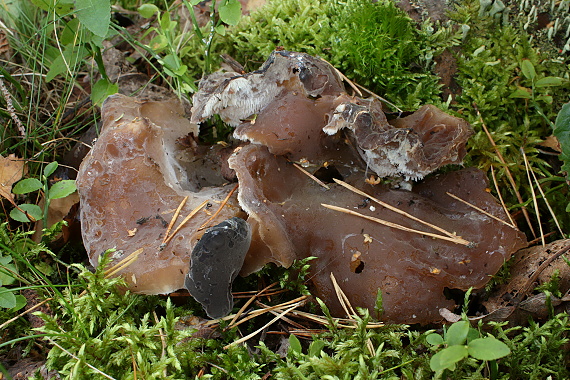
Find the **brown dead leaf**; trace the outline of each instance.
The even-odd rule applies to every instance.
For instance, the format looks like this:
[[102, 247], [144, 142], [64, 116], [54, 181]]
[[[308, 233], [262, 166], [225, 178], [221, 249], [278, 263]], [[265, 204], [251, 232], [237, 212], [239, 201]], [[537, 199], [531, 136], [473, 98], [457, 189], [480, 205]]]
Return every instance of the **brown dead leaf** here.
[[556, 137], [552, 135], [547, 137], [544, 141], [539, 144], [541, 146], [549, 148], [559, 153], [561, 153], [561, 148], [560, 143]]
[[0, 195], [13, 202], [14, 197], [11, 192], [12, 186], [15, 182], [19, 181], [25, 173], [26, 170], [24, 161], [19, 159], [13, 154], [6, 157], [0, 156]]

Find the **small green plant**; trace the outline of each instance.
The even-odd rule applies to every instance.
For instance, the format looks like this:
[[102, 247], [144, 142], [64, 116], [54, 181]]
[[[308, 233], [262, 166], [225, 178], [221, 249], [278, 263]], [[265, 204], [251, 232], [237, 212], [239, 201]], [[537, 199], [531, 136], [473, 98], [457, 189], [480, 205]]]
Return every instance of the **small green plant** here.
[[49, 205], [52, 200], [65, 197], [76, 191], [75, 180], [61, 180], [49, 187], [48, 177], [54, 173], [58, 166], [58, 162], [52, 162], [44, 167], [40, 180], [35, 178], [29, 178], [21, 180], [15, 184], [12, 190], [13, 194], [28, 194], [40, 190], [44, 193], [44, 209], [35, 204], [24, 203], [11, 210], [10, 217], [15, 220], [23, 223], [32, 221], [43, 220], [45, 226], [47, 226], [47, 220]]
[[13, 262], [11, 256], [4, 256], [0, 254], [0, 308], [12, 309], [17, 310], [24, 306], [26, 303], [25, 297], [14, 293], [11, 289], [4, 287], [13, 284], [16, 280], [18, 272], [17, 268]]
[[[444, 335], [433, 333], [427, 336], [426, 341], [436, 349], [443, 347], [440, 351], [435, 354], [430, 360], [430, 368], [437, 373], [441, 373], [445, 370], [455, 371], [457, 363], [470, 357], [480, 360], [488, 361], [491, 368], [491, 373], [496, 375], [497, 369], [497, 365], [496, 360], [510, 354], [510, 350], [506, 344], [492, 336], [482, 337], [478, 330], [471, 328], [469, 321], [464, 320], [453, 323], [448, 329], [444, 329]], [[492, 379], [496, 377], [491, 376]]]
[[[563, 164], [561, 169], [566, 172], [566, 179], [570, 182], [570, 103], [565, 103], [562, 107], [557, 115], [556, 120], [553, 126], [553, 133], [557, 138], [560, 144], [562, 152], [559, 157]], [[570, 201], [565, 211], [570, 212]]]

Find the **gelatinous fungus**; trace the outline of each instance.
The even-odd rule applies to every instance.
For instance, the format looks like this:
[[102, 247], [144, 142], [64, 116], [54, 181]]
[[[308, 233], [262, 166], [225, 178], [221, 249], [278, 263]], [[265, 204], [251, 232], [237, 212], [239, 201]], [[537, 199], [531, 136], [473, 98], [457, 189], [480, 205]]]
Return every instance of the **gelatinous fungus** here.
[[[483, 173], [476, 169], [466, 169], [430, 178], [414, 187], [413, 191], [396, 190], [383, 186], [369, 186], [360, 174], [344, 180], [370, 195], [414, 216], [457, 235], [470, 242], [469, 246], [397, 229], [323, 207], [322, 203], [338, 206], [413, 229], [432, 233], [437, 231], [377, 204], [336, 184], [329, 184], [330, 190], [324, 188], [289, 164], [284, 157], [274, 156], [263, 146], [249, 144], [230, 158], [230, 166], [236, 171], [240, 184], [239, 202], [256, 224], [253, 247], [264, 244], [265, 249], [249, 250], [242, 272], [247, 273], [257, 270], [262, 262], [274, 262], [287, 266], [296, 258], [315, 256], [319, 259], [313, 261], [311, 277], [316, 288], [316, 294], [325, 301], [333, 313], [340, 316], [343, 312], [329, 277], [332, 272], [354, 307], [364, 307], [374, 310], [378, 288], [382, 290], [384, 310], [383, 320], [401, 323], [425, 323], [440, 319], [438, 309], [453, 306], [455, 301], [445, 299], [444, 288], [466, 290], [470, 287], [481, 288], [513, 252], [524, 245], [523, 235], [516, 229], [506, 225], [450, 197], [449, 192], [505, 221], [506, 214], [486, 189], [488, 184]], [[355, 257], [360, 263], [354, 265]]]
[[210, 318], [220, 318], [228, 315], [233, 306], [233, 297], [231, 291], [231, 285], [242, 267], [245, 256], [250, 246], [251, 238], [251, 230], [247, 222], [240, 218], [234, 217], [208, 229], [195, 246], [192, 255], [190, 270], [185, 279], [185, 287], [196, 300], [201, 303]]
[[[178, 138], [193, 133], [197, 134], [197, 126], [186, 119], [180, 103], [176, 100], [156, 102], [143, 102], [121, 95], [115, 95], [108, 98], [102, 108], [102, 132], [93, 148], [81, 165], [77, 179], [81, 205], [82, 235], [91, 263], [96, 266], [100, 256], [106, 249], [115, 248], [112, 265], [124, 277], [132, 291], [150, 294], [168, 293], [183, 288], [185, 275], [188, 271], [192, 249], [204, 231], [200, 227], [206, 222], [211, 226], [242, 213], [235, 197], [231, 197], [215, 219], [207, 221], [234, 186], [203, 187], [199, 182], [195, 173], [187, 168], [200, 166], [192, 150], [176, 142]], [[200, 209], [172, 238], [167, 244], [163, 244], [164, 236], [173, 214], [185, 197], [189, 197], [181, 210], [175, 229], [182, 219], [196, 209]]]

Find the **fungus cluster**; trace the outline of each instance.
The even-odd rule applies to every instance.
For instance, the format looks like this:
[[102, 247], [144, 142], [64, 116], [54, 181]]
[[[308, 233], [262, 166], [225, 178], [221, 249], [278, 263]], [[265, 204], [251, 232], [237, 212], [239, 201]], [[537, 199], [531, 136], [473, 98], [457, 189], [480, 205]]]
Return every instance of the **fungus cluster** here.
[[[121, 96], [110, 97], [102, 108], [104, 128], [93, 150], [81, 166], [78, 181], [82, 205], [83, 238], [94, 265], [102, 251], [116, 246], [114, 270], [124, 276], [133, 292], [164, 293], [184, 287], [204, 306], [209, 316], [218, 317], [231, 312], [231, 283], [238, 272], [245, 276], [271, 263], [287, 267], [295, 260], [314, 255], [311, 278], [316, 292], [336, 315], [343, 313], [330, 280], [331, 272], [354, 306], [374, 309], [379, 288], [383, 295], [385, 321], [404, 323], [426, 323], [440, 319], [439, 310], [455, 304], [444, 295], [446, 289], [481, 288], [512, 253], [526, 244], [522, 232], [508, 223], [506, 214], [489, 193], [484, 172], [471, 168], [432, 176], [414, 185], [411, 192], [370, 181], [369, 175], [419, 181], [445, 164], [460, 164], [465, 154], [465, 143], [473, 131], [466, 122], [428, 105], [405, 117], [388, 120], [379, 100], [348, 95], [338, 71], [324, 61], [299, 52], [275, 51], [259, 70], [245, 74], [218, 72], [203, 79], [194, 98], [190, 122], [175, 102], [142, 102]], [[235, 128], [234, 137], [242, 142], [229, 157], [218, 151], [222, 148], [180, 143], [182, 138], [198, 136], [197, 124], [216, 114]], [[178, 208], [181, 216], [193, 215], [174, 235], [168, 228]], [[237, 198], [233, 192], [234, 184], [226, 184], [228, 178], [238, 178]], [[128, 257], [138, 251], [136, 260]]]

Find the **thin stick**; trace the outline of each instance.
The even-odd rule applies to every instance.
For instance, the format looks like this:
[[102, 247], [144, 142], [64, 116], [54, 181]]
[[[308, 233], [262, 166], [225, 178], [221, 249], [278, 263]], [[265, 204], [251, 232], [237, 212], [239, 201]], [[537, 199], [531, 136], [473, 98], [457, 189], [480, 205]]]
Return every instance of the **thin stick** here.
[[[82, 360], [61, 346], [50, 338], [46, 337], [52, 344], [56, 346], [61, 350], [79, 362], [83, 361]], [[100, 370], [86, 362], [83, 363], [96, 372], [105, 377], [111, 380], [116, 380], [116, 379], [106, 374]]]
[[553, 218], [562, 237], [564, 237], [564, 233], [563, 232], [556, 216], [548, 201], [542, 188], [533, 170], [531, 173], [538, 188]]
[[499, 159], [504, 166], [505, 164], [505, 171], [510, 183], [521, 206], [522, 211], [525, 218], [533, 236], [536, 237], [536, 234], [530, 220], [530, 217], [526, 208], [523, 204], [524, 202], [518, 190], [517, 191], [516, 183], [504, 159], [486, 126], [484, 122], [481, 114], [476, 104], [473, 102], [474, 109], [475, 109], [484, 130]]
[[205, 200], [188, 215], [180, 224], [175, 230], [166, 240], [162, 245], [161, 243], [161, 248], [162, 248], [170, 242], [170, 241], [183, 226], [197, 213], [208, 203], [208, 200]]
[[448, 236], [444, 236], [432, 233], [417, 230], [413, 229], [390, 222], [384, 220], [369, 216], [347, 209], [331, 205], [325, 204], [320, 204], [324, 207], [337, 211], [367, 219], [380, 224], [397, 229], [422, 235], [424, 235], [443, 240], [449, 241], [457, 244], [464, 245], [468, 247], [472, 247], [473, 243], [466, 240], [460, 237], [453, 238]]
[[328, 190], [330, 190], [330, 187], [323, 182], [312, 174], [307, 171], [296, 163], [293, 163], [293, 166], [299, 170], [304, 174], [308, 176], [308, 177], [312, 179], [321, 186]]
[[222, 208], [226, 205], [230, 198], [233, 194], [238, 188], [240, 184], [236, 184], [234, 188], [230, 191], [224, 200], [223, 200], [218, 209], [207, 221], [200, 226], [199, 230], [203, 229], [204, 228], [221, 212]]
[[235, 341], [223, 347], [225, 349], [227, 349], [235, 345], [241, 344], [242, 343], [248, 340], [252, 337], [256, 335], [261, 331], [265, 329], [280, 319], [285, 315], [301, 305], [302, 303], [303, 302], [298, 302], [278, 315], [259, 329], [247, 335], [242, 338]]
[[116, 264], [104, 271], [104, 276], [107, 278], [111, 277], [120, 271], [124, 269], [133, 263], [144, 250], [144, 248], [139, 248], [141, 249], [136, 250], [121, 260]]
[[228, 325], [227, 329], [232, 328], [234, 323], [236, 322], [236, 321], [256, 298], [260, 295], [274, 286], [278, 284], [278, 282], [275, 282], [270, 285], [266, 287], [252, 296], [248, 300], [240, 309], [238, 312]]
[[461, 202], [491, 218], [508, 226], [514, 229], [516, 228], [516, 227], [501, 219], [478, 207], [472, 204], [453, 194], [449, 192], [446, 192], [447, 195]]
[[509, 220], [513, 226], [517, 226], [512, 218], [510, 213], [503, 199], [500, 191], [498, 185], [494, 170], [494, 167], [491, 165], [490, 167], [494, 185], [501, 204]]
[[538, 202], [534, 189], [533, 184], [530, 173], [531, 169], [524, 151], [521, 147], [520, 150], [524, 160], [526, 171], [529, 183], [532, 196], [539, 227], [542, 244], [543, 248], [546, 245], [539, 211]]
[[445, 234], [446, 235], [453, 238], [457, 238], [457, 235], [449, 232], [444, 229], [418, 218], [408, 213], [382, 201], [354, 187], [343, 181], [333, 178], [336, 183], [341, 185], [346, 188], [358, 194], [366, 197], [372, 200], [378, 204], [392, 211], [425, 225]]
[[0, 330], [2, 329], [14, 321], [28, 313], [29, 313], [38, 308], [47, 302], [51, 300], [53, 300], [53, 298], [49, 298], [35, 305], [29, 309], [8, 320], [0, 325]]
[[173, 216], [170, 223], [167, 228], [164, 238], [161, 244], [162, 245], [164, 245], [172, 228], [176, 221], [178, 217], [181, 210], [185, 204], [188, 199], [188, 196], [187, 196], [183, 198], [183, 199], [173, 215]]

